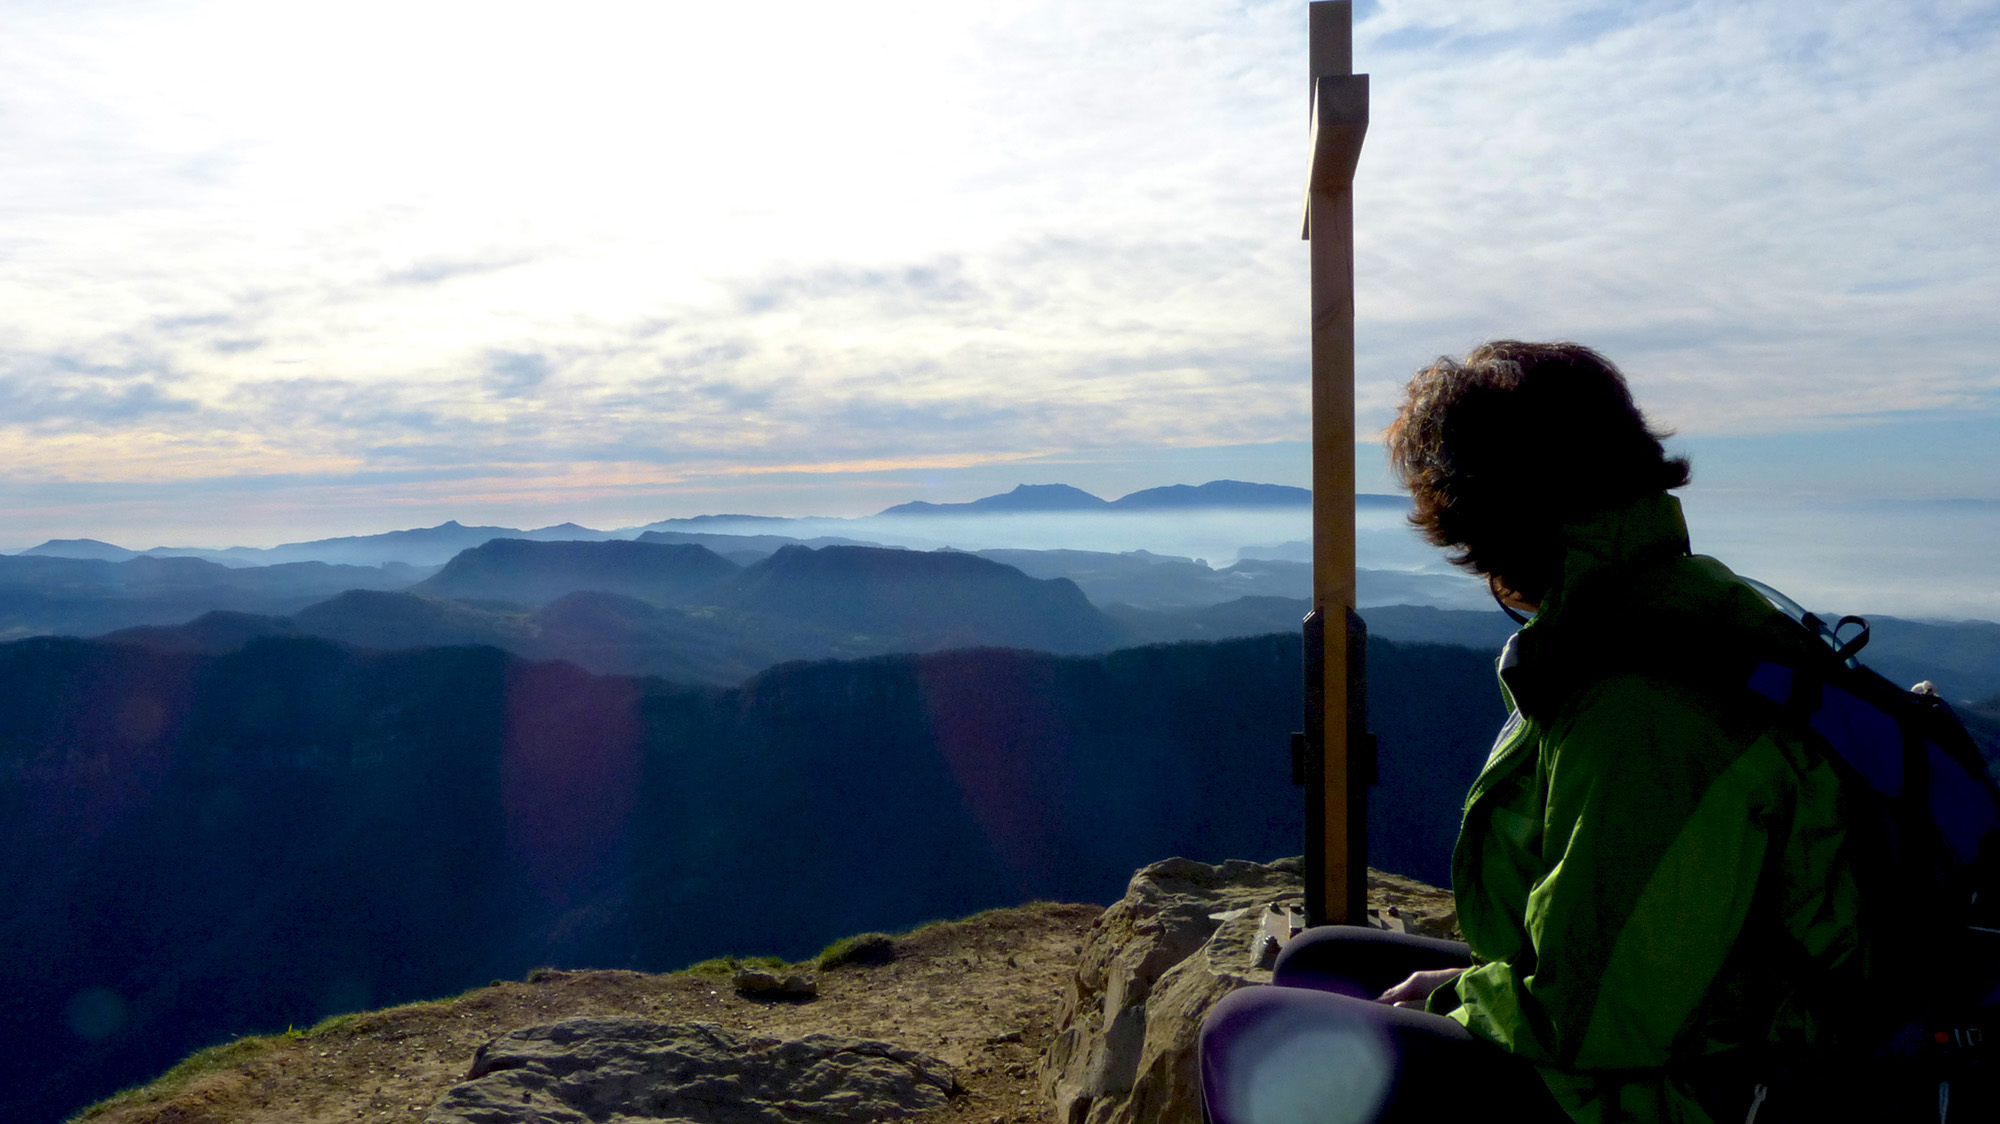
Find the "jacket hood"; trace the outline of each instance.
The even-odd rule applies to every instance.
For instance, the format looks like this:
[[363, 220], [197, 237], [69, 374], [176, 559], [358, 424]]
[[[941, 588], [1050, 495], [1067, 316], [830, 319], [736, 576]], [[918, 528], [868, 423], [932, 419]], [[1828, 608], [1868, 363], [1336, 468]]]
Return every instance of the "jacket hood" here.
[[1597, 583], [1607, 575], [1686, 556], [1690, 553], [1688, 531], [1678, 498], [1662, 491], [1580, 521], [1565, 524], [1561, 532], [1565, 550], [1558, 577], [1535, 619], [1559, 616], [1578, 591]]

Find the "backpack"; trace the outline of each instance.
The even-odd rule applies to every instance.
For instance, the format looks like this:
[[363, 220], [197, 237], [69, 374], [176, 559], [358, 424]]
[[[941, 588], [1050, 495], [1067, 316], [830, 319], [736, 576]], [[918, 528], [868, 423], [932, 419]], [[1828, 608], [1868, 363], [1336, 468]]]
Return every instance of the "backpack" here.
[[[1858, 661], [1870, 633], [1866, 619], [1847, 615], [1830, 625], [1765, 584], [1744, 580], [1766, 600], [1824, 643], [1825, 657], [1804, 666], [1757, 659], [1743, 684], [1755, 705], [1775, 708], [1839, 773], [1851, 815], [1871, 994], [1858, 998], [1854, 1037], [1862, 1057], [1838, 1061], [1846, 1070], [1839, 1116], [1855, 1119], [2000, 1120], [2000, 945], [2000, 792], [1977, 746], [1949, 705], [1928, 681], [1905, 691]], [[1875, 1105], [1865, 1111], [1851, 1099], [1856, 1073]]]

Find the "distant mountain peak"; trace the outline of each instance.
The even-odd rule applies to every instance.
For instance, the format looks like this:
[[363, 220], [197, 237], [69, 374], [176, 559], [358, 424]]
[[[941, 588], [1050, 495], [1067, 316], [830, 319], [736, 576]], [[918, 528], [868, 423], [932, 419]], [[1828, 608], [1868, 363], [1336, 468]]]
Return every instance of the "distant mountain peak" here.
[[1174, 485], [1152, 488], [1128, 494], [1109, 505], [1117, 510], [1149, 510], [1228, 507], [1310, 507], [1312, 496], [1310, 490], [1296, 487], [1229, 480], [1214, 480], [1198, 486]]
[[[1018, 485], [1005, 495], [1012, 497], [1046, 499], [1053, 499], [1059, 502], [1076, 502], [1100, 504], [1107, 502], [1093, 494], [1066, 484], [1054, 484], [1034, 485], [1025, 483]], [[1000, 497], [987, 497], [993, 500]]]
[[732, 524], [786, 524], [794, 521], [791, 517], [724, 513], [670, 518], [649, 523], [635, 529], [641, 532], [659, 530]]
[[891, 507], [878, 513], [883, 516], [898, 515], [1036, 513], [1104, 510], [1110, 506], [1108, 501], [1083, 490], [1062, 484], [1020, 484], [1009, 492], [962, 503], [941, 504], [924, 501], [915, 501]]
[[737, 572], [737, 565], [701, 545], [616, 539], [600, 541], [545, 541], [500, 537], [460, 552], [436, 574], [412, 587], [412, 591], [465, 600], [506, 602], [539, 606], [578, 589], [611, 592], [660, 604], [680, 603], [699, 590]]
[[139, 552], [98, 540], [87, 538], [72, 539], [53, 539], [19, 552], [22, 555], [110, 561], [125, 561], [139, 556]]
[[910, 502], [885, 509], [880, 515], [922, 515], [1164, 510], [1199, 508], [1243, 508], [1310, 507], [1311, 492], [1304, 488], [1220, 479], [1196, 486], [1172, 485], [1140, 490], [1112, 502], [1065, 484], [1019, 485], [1009, 492], [962, 503]]

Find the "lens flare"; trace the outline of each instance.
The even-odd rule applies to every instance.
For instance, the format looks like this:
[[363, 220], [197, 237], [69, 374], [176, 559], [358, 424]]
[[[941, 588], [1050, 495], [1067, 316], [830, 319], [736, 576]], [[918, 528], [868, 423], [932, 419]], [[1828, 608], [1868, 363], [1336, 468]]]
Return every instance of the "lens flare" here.
[[1231, 1119], [1251, 1124], [1357, 1124], [1374, 1120], [1387, 1095], [1395, 1067], [1389, 1045], [1375, 1028], [1316, 1012], [1279, 1012], [1249, 1033], [1260, 1041], [1245, 1041], [1238, 1056], [1255, 1059], [1244, 1079], [1232, 1091]]

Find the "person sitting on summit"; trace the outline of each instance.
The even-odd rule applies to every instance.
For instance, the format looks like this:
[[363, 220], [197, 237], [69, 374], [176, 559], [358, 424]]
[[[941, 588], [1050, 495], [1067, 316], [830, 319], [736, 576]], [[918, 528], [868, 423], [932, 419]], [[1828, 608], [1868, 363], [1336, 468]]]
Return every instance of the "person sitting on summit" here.
[[[1668, 456], [1611, 361], [1577, 344], [1496, 341], [1418, 372], [1385, 439], [1392, 467], [1413, 496], [1412, 524], [1488, 584], [1508, 612], [1528, 619], [1500, 656], [1501, 689], [1510, 714], [1466, 800], [1451, 871], [1463, 944], [1343, 926], [1309, 930], [1284, 948], [1272, 986], [1240, 989], [1209, 1014], [1201, 1042], [1205, 1107], [1213, 1124], [1445, 1120], [1477, 1112], [1522, 1120], [1705, 1122], [1755, 1119], [1780, 1066], [1825, 1048], [1860, 985], [1859, 904], [1838, 776], [1788, 728], [1738, 703], [1739, 691], [1661, 658], [1661, 638], [1695, 638], [1678, 652], [1794, 652], [1817, 643], [1717, 561], [1692, 554], [1675, 490], [1690, 480], [1687, 460]], [[1774, 1096], [1762, 1119], [1799, 1110]]]

